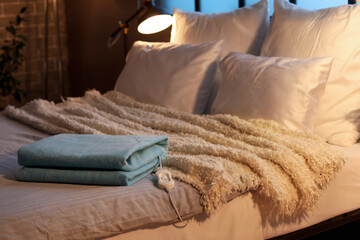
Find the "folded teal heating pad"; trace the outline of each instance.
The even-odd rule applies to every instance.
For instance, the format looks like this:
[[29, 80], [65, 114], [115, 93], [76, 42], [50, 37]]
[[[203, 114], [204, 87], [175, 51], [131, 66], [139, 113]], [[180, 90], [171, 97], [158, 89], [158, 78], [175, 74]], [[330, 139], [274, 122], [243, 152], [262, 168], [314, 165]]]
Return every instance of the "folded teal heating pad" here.
[[115, 136], [111, 135], [93, 135], [61, 134], [43, 139], [39, 141], [22, 147], [18, 152], [18, 163], [24, 167], [16, 173], [16, 179], [22, 181], [33, 181], [84, 184], [107, 185], [130, 185], [143, 178], [156, 169], [159, 164], [167, 155], [169, 141], [166, 136], [137, 136], [131, 135], [127, 136], [119, 135]]

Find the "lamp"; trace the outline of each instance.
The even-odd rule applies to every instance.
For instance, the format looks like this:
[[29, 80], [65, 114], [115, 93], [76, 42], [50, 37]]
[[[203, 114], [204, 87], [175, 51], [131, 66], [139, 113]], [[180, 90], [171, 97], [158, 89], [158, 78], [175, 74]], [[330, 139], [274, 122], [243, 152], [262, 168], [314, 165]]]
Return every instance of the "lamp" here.
[[146, 0], [138, 10], [128, 19], [124, 21], [119, 21], [119, 28], [113, 32], [110, 36], [108, 40], [108, 47], [111, 48], [119, 39], [122, 33], [124, 37], [124, 50], [126, 55], [126, 37], [128, 30], [130, 24], [133, 19], [139, 16], [139, 24], [137, 29], [139, 33], [146, 34], [151, 34], [162, 31], [168, 27], [172, 24], [172, 16], [167, 13], [164, 9], [160, 8], [155, 5], [154, 0]]
[[[60, 98], [65, 97], [65, 83], [63, 77], [62, 53], [61, 45], [60, 30], [59, 22], [58, 5], [58, 1], [56, 0], [52, 0], [53, 6], [53, 10], [55, 21], [57, 51], [58, 77], [59, 78], [58, 83], [60, 91]], [[49, 33], [48, 29], [49, 21], [49, 0], [45, 0], [44, 3], [44, 8], [45, 12], [44, 17], [45, 17], [44, 22], [45, 23], [44, 30], [44, 86], [45, 92], [44, 97], [46, 99], [48, 99], [48, 90], [49, 86], [48, 81], [48, 43]]]

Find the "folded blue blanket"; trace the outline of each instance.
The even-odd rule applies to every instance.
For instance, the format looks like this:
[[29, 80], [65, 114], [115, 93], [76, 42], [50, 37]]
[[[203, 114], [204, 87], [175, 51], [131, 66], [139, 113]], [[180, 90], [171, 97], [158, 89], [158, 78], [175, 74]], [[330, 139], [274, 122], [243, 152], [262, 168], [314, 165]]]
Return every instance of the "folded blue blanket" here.
[[18, 163], [23, 166], [31, 167], [64, 168], [70, 168], [119, 170], [124, 171], [133, 171], [151, 162], [158, 161], [158, 156], [163, 160], [167, 154], [169, 141], [167, 136], [108, 135], [91, 135], [85, 134], [81, 135], [75, 134], [59, 134], [41, 140], [25, 146], [19, 149], [18, 154]]
[[40, 141], [27, 145], [19, 149], [18, 154], [18, 161], [20, 165], [25, 166], [17, 172], [15, 176], [17, 180], [24, 181], [52, 182], [63, 183], [87, 184], [104, 185], [130, 185], [143, 178], [156, 169], [160, 162], [164, 160], [167, 154], [169, 142], [167, 136], [126, 136], [120, 135], [116, 136], [108, 135], [90, 135], [60, 134], [40, 140]]
[[124, 186], [129, 186], [145, 177], [156, 169], [158, 162], [154, 161], [142, 166], [136, 170], [128, 172], [124, 171], [112, 170], [88, 170], [58, 169], [42, 168], [24, 167], [17, 171], [15, 175], [15, 178], [20, 181], [40, 182], [61, 183], [83, 184], [90, 185], [101, 185]]

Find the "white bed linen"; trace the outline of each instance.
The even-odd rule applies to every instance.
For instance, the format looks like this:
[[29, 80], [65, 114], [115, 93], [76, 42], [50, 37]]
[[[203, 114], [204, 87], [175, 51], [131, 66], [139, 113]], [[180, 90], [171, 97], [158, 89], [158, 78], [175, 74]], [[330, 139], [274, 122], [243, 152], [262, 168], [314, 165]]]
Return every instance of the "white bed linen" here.
[[[169, 201], [167, 193], [156, 187], [155, 177], [151, 175], [128, 187], [118, 186], [105, 186], [24, 182], [14, 181], [14, 172], [21, 167], [17, 164], [17, 152], [20, 146], [40, 139], [48, 135], [35, 130], [20, 123], [0, 115], [0, 239], [15, 240], [26, 239], [98, 239], [110, 236], [134, 229], [141, 226], [146, 227], [172, 222], [176, 220], [177, 216]], [[172, 193], [172, 195], [181, 215], [187, 217], [198, 214], [202, 212], [202, 208], [199, 202], [199, 193], [189, 185], [178, 181]]]
[[[250, 194], [235, 199], [216, 212], [208, 219], [202, 223], [195, 221], [191, 222], [185, 229], [178, 229], [171, 225], [164, 226], [154, 229], [142, 229], [119, 235], [108, 240], [117, 240], [128, 239], [126, 240], [144, 239], [148, 236], [152, 239], [164, 240], [169, 239], [217, 239], [267, 239], [286, 234], [290, 232], [302, 229], [342, 214], [360, 208], [360, 143], [358, 143], [348, 148], [329, 145], [333, 148], [344, 152], [348, 159], [344, 167], [337, 175], [336, 179], [330, 183], [328, 187], [322, 194], [318, 203], [312, 212], [309, 213], [307, 217], [296, 223], [285, 223], [272, 226], [268, 224], [264, 226], [262, 226], [258, 208], [254, 204]], [[263, 232], [259, 236], [259, 230]]]
[[275, 226], [266, 225], [263, 229], [265, 239], [281, 235], [310, 226], [347, 212], [355, 210], [360, 208], [360, 143], [357, 143], [349, 148], [330, 145], [331, 148], [343, 151], [345, 155], [348, 159], [341, 171], [337, 175], [335, 179], [328, 186], [326, 190], [322, 193], [320, 198], [313, 211], [309, 213], [306, 218], [297, 223], [287, 224], [283, 224]]
[[[111, 240], [118, 239], [155, 239], [159, 240], [164, 239], [256, 239], [269, 238], [281, 235], [307, 227], [343, 213], [360, 208], [360, 142], [349, 148], [330, 146], [333, 148], [343, 151], [348, 159], [343, 169], [338, 174], [336, 178], [323, 193], [315, 209], [306, 218], [295, 224], [284, 224], [273, 226], [269, 225], [262, 227], [259, 209], [255, 206], [250, 193], [239, 197], [230, 202], [222, 208], [217, 211], [208, 218], [197, 218], [190, 222], [186, 228], [177, 228], [172, 225], [165, 225], [156, 228], [152, 227], [141, 229], [124, 233], [110, 238]], [[24, 125], [0, 116], [0, 146], [8, 153], [8, 157], [17, 159], [16, 152], [18, 148], [18, 141], [33, 141], [47, 136], [47, 134], [42, 133]], [[38, 193], [41, 194], [42, 191], [48, 191], [48, 189], [40, 189], [47, 183], [25, 183], [30, 184], [39, 185]], [[10, 134], [16, 134], [16, 138], [11, 138], [10, 142], [4, 137], [4, 133]], [[51, 191], [64, 188], [65, 184], [52, 184], [56, 186]], [[18, 195], [13, 201], [23, 201], [22, 196], [21, 188]], [[1, 178], [5, 181], [7, 185], [17, 185], [8, 181], [7, 176], [2, 175]], [[0, 198], [5, 197], [0, 190]], [[38, 209], [35, 207], [32, 211], [36, 213]], [[10, 168], [13, 166], [0, 166]], [[2, 211], [7, 211], [3, 207]], [[58, 209], [60, 214], [62, 209]], [[0, 210], [0, 216], [3, 214]], [[14, 144], [10, 144], [12, 140]]]
[[[141, 239], [172, 240], [200, 240], [204, 239], [209, 240], [219, 240], [223, 239], [230, 240], [234, 239], [254, 240], [263, 239], [261, 220], [260, 214], [252, 199], [252, 195], [250, 193], [236, 198], [228, 203], [220, 209], [216, 211], [208, 218], [202, 220], [201, 218], [195, 218], [184, 228], [177, 228], [172, 225], [166, 225], [153, 229], [141, 229], [123, 234], [107, 239], [108, 240], [137, 240]], [[180, 223], [175, 225], [181, 225]]]

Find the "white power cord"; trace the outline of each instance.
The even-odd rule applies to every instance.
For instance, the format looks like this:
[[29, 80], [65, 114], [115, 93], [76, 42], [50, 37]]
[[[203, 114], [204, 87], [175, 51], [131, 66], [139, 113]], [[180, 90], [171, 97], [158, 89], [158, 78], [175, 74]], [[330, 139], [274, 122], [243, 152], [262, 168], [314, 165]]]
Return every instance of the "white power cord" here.
[[177, 208], [173, 199], [170, 191], [175, 187], [175, 183], [173, 179], [172, 178], [171, 173], [167, 170], [162, 169], [162, 165], [161, 160], [159, 155], [158, 159], [159, 158], [160, 165], [158, 170], [157, 170], [155, 174], [158, 181], [158, 187], [161, 189], [165, 190], [168, 194], [170, 202], [176, 213], [179, 219], [183, 225], [182, 226], [178, 226], [174, 224], [175, 227], [182, 228], [186, 227], [190, 221], [184, 222]]

